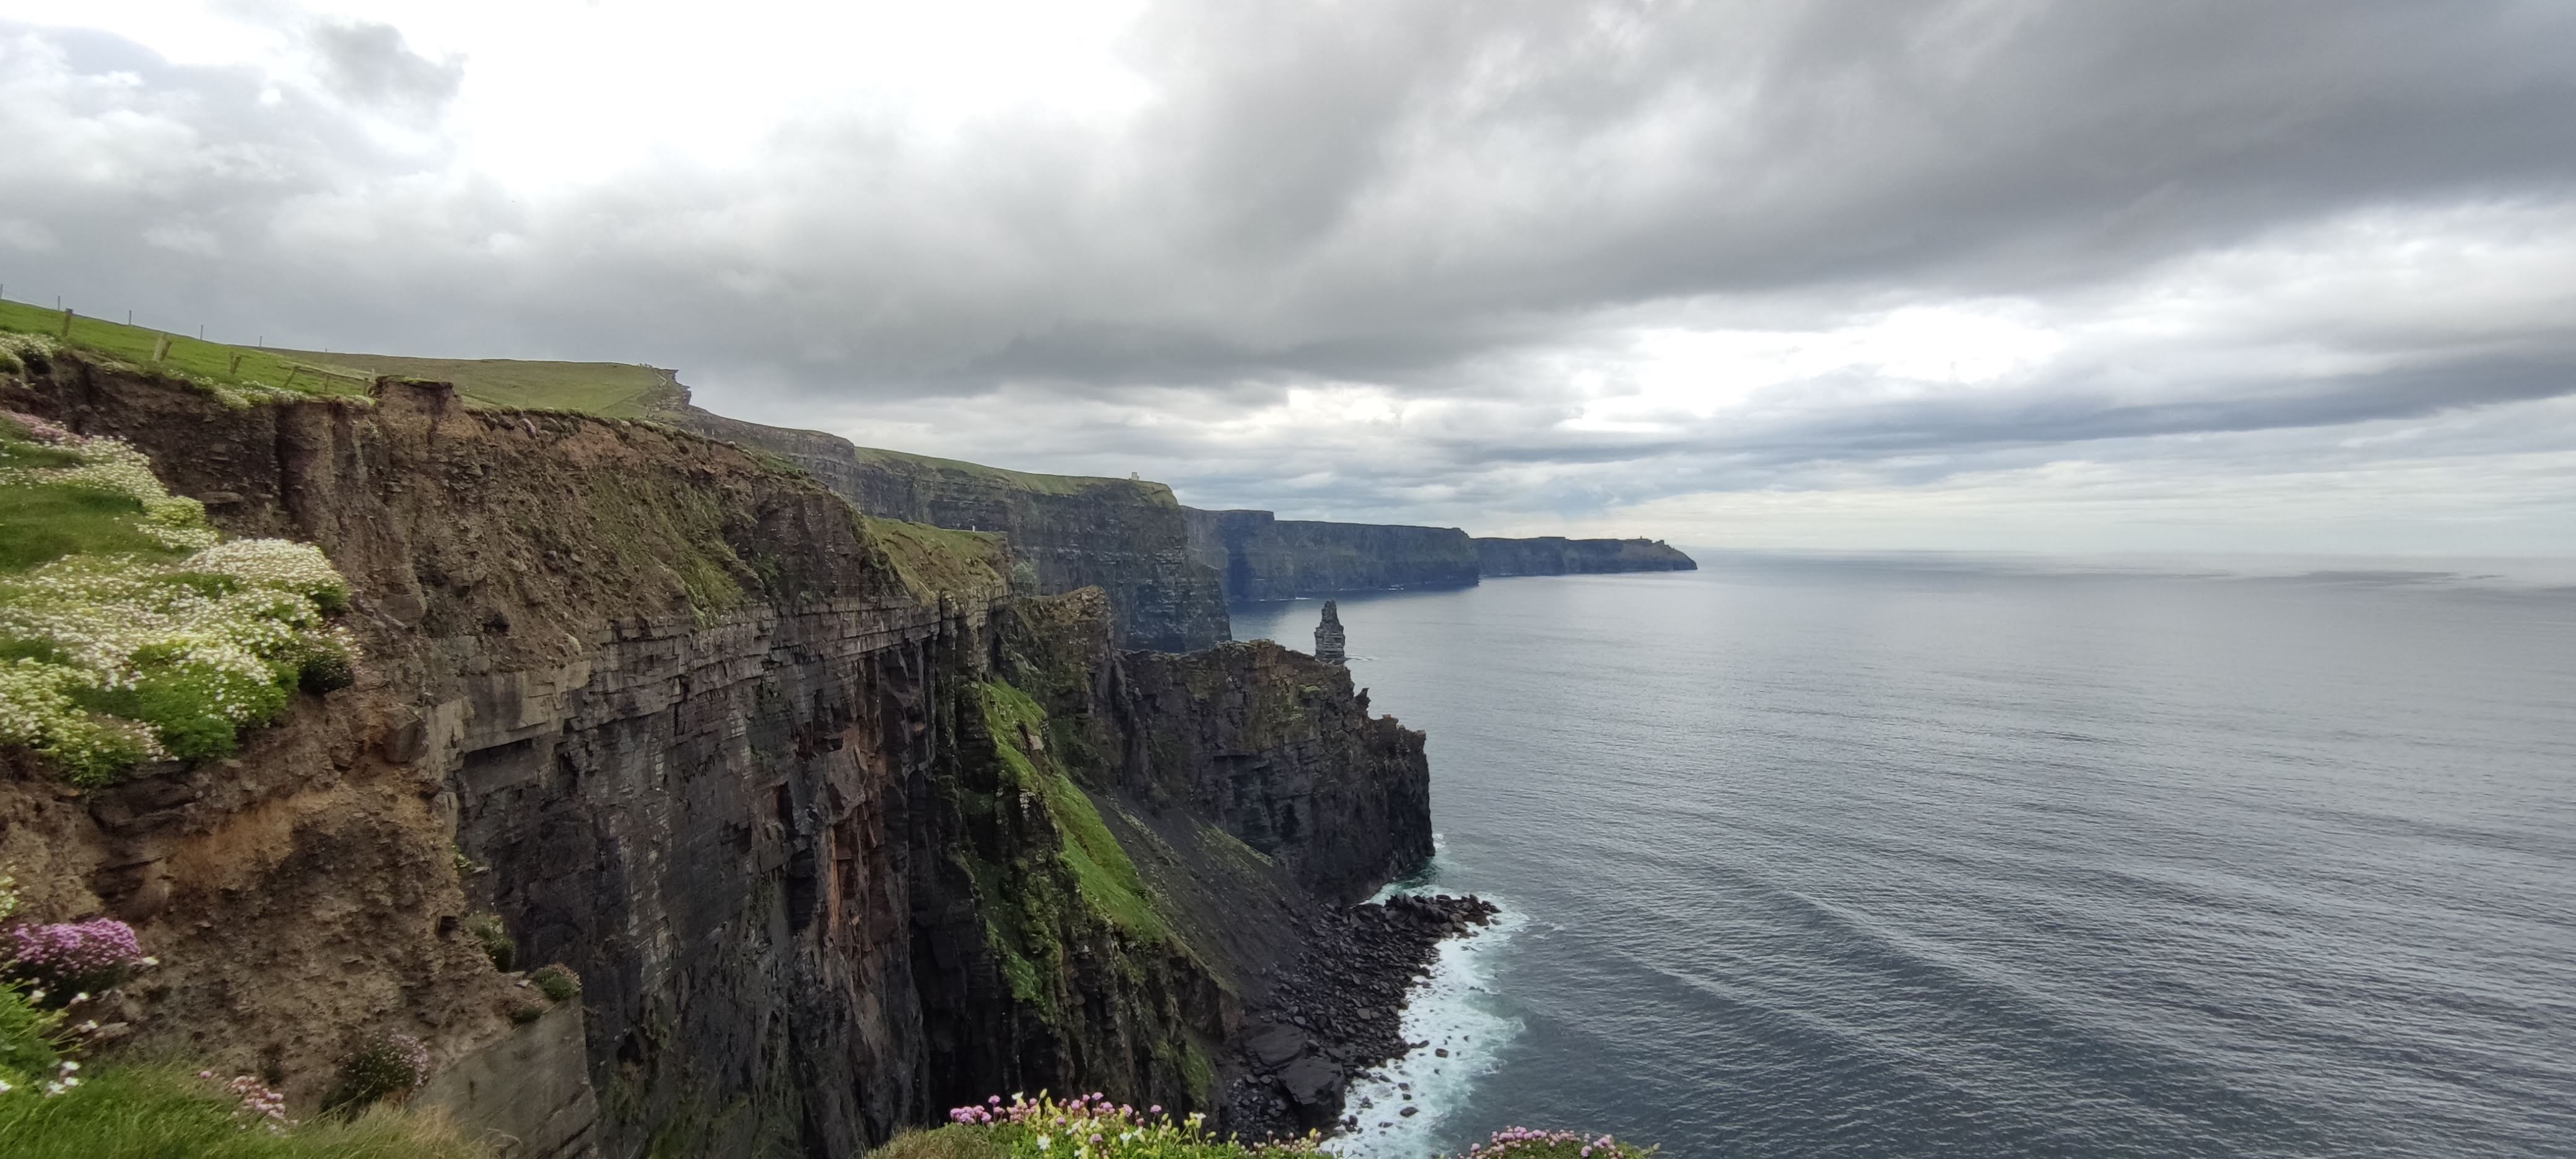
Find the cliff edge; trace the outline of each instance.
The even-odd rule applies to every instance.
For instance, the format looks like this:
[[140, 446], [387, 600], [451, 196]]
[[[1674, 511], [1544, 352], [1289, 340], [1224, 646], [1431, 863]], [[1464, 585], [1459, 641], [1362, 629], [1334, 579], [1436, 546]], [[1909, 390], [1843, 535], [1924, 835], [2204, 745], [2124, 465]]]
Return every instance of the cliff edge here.
[[[145, 765], [107, 786], [76, 790], [24, 751], [0, 758], [0, 848], [38, 918], [120, 917], [166, 965], [150, 985], [120, 997], [125, 1046], [272, 1078], [299, 1108], [323, 1099], [354, 1045], [388, 1031], [422, 1038], [437, 1076], [419, 1094], [516, 1156], [854, 1154], [955, 1103], [1010, 1089], [1108, 1089], [1253, 1125], [1329, 1122], [1343, 1076], [1385, 1048], [1387, 1027], [1335, 1022], [1312, 997], [1313, 956], [1395, 920], [1341, 909], [1430, 856], [1423, 736], [1372, 714], [1344, 670], [1262, 643], [1171, 656], [1142, 647], [1114, 594], [1014, 595], [1019, 540], [863, 515], [828, 474], [655, 423], [465, 406], [446, 384], [382, 378], [370, 397], [222, 399], [184, 380], [64, 353], [0, 378], [0, 407], [139, 447], [169, 490], [201, 499], [218, 529], [317, 544], [349, 582], [344, 628], [358, 657], [346, 687], [304, 691], [228, 759]], [[551, 1009], [530, 996], [525, 967], [552, 961], [579, 973], [579, 996]], [[1113, 504], [1084, 490], [1066, 501], [1166, 512], [1178, 552], [1179, 508], [1142, 491]], [[1284, 1054], [1271, 1031], [1305, 1021]]]

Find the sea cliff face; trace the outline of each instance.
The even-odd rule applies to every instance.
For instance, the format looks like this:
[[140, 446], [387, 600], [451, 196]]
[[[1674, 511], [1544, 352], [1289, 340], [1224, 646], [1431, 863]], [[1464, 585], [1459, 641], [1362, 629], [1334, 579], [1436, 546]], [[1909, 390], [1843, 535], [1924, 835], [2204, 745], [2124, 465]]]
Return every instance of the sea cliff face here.
[[745, 422], [687, 406], [655, 416], [692, 431], [782, 457], [808, 471], [868, 514], [948, 528], [999, 533], [1007, 538], [1032, 590], [1049, 595], [1094, 585], [1108, 592], [1122, 645], [1175, 652], [1203, 648], [1229, 638], [1224, 601], [1216, 575], [1191, 556], [1184, 512], [1166, 485], [1147, 481], [1031, 474], [856, 446], [837, 436]]
[[1228, 601], [1261, 601], [1383, 589], [1472, 586], [1484, 577], [1680, 570], [1696, 570], [1695, 560], [1658, 540], [1469, 537], [1462, 529], [1275, 519], [1271, 511], [1185, 509], [1190, 556], [1218, 575]]
[[[1017, 1088], [1095, 1088], [1251, 1121], [1326, 1117], [1365, 1050], [1317, 1038], [1273, 1059], [1250, 1044], [1285, 1021], [1283, 984], [1319, 940], [1349, 936], [1334, 911], [1430, 854], [1423, 737], [1370, 714], [1342, 671], [1265, 644], [1176, 656], [1136, 648], [1133, 611], [1097, 589], [1044, 599], [1012, 595], [1012, 551], [999, 538], [865, 519], [833, 492], [867, 487], [864, 463], [829, 488], [724, 444], [651, 424], [466, 408], [441, 384], [384, 381], [376, 398], [224, 406], [182, 385], [65, 359], [0, 387], [0, 404], [142, 447], [172, 490], [204, 498], [224, 530], [316, 542], [348, 578], [360, 661], [354, 686], [299, 700], [230, 762], [152, 767], [107, 790], [73, 793], [19, 756], [0, 769], [0, 855], [18, 868], [31, 909], [58, 918], [110, 911], [134, 923], [168, 971], [126, 1011], [132, 1042], [277, 1080], [308, 1107], [360, 1035], [394, 1029], [428, 1038], [441, 1076], [423, 1096], [522, 1155], [855, 1153], [952, 1103]], [[578, 1000], [539, 1014], [471, 932], [477, 913], [497, 914], [522, 967], [562, 960], [585, 980]]]
[[1264, 510], [1186, 510], [1192, 555], [1220, 575], [1226, 599], [1241, 601], [1282, 599], [1370, 589], [1472, 586], [1479, 577], [1477, 550], [1463, 529], [1283, 520]]
[[1512, 576], [1696, 570], [1696, 561], [1660, 540], [1635, 539], [1479, 538], [1473, 541], [1483, 576]]

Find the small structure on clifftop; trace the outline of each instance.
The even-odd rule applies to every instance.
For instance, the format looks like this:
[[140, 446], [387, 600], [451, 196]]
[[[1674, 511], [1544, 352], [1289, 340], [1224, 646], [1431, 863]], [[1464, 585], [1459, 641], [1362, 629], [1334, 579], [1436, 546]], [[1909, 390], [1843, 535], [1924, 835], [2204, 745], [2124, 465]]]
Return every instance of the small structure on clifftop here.
[[1317, 659], [1337, 665], [1345, 664], [1345, 635], [1343, 627], [1337, 618], [1337, 607], [1334, 601], [1327, 600], [1324, 605], [1321, 620], [1315, 632], [1316, 647], [1314, 653]]

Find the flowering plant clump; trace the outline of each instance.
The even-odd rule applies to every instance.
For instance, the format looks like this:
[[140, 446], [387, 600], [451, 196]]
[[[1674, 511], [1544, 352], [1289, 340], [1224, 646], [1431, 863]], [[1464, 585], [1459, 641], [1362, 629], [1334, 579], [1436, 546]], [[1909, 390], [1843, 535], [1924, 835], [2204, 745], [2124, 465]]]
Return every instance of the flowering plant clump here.
[[104, 990], [121, 982], [129, 971], [148, 962], [131, 927], [121, 921], [103, 918], [85, 922], [13, 926], [0, 939], [0, 956], [9, 975], [34, 982], [55, 993], [74, 992], [83, 999], [90, 990]]
[[[222, 1089], [240, 1104], [233, 1117], [244, 1131], [257, 1124], [272, 1133], [283, 1133], [295, 1124], [287, 1115], [285, 1096], [255, 1076], [239, 1075], [221, 1083]], [[199, 1078], [214, 1082], [213, 1071], [200, 1071]]]
[[329, 1101], [335, 1107], [358, 1107], [410, 1091], [428, 1079], [430, 1054], [423, 1040], [403, 1033], [385, 1033], [372, 1040], [343, 1065], [341, 1086]]
[[1619, 1143], [1608, 1134], [1594, 1136], [1568, 1131], [1544, 1131], [1520, 1127], [1510, 1127], [1494, 1133], [1487, 1142], [1471, 1146], [1466, 1159], [1540, 1159], [1638, 1159], [1653, 1154], [1653, 1148], [1637, 1148]]
[[0, 373], [13, 373], [21, 369], [30, 369], [42, 373], [49, 367], [51, 359], [59, 352], [59, 343], [44, 335], [0, 332]]
[[77, 784], [105, 784], [136, 763], [161, 759], [206, 759], [231, 755], [240, 729], [272, 721], [299, 685], [326, 688], [348, 684], [354, 641], [323, 617], [345, 605], [349, 587], [323, 554], [313, 546], [272, 539], [221, 540], [197, 500], [169, 495], [142, 454], [119, 440], [75, 436], [28, 416], [0, 413], [0, 449], [32, 441], [48, 454], [69, 455], [72, 465], [0, 467], [0, 487], [108, 497], [108, 506], [68, 517], [88, 521], [58, 532], [69, 542], [112, 542], [130, 550], [75, 550], [0, 579], [0, 742], [43, 753]]
[[1208, 1159], [1252, 1153], [1312, 1154], [1318, 1149], [1319, 1136], [1241, 1145], [1218, 1140], [1206, 1129], [1204, 1113], [1175, 1118], [1156, 1105], [1140, 1113], [1130, 1105], [1113, 1103], [1098, 1091], [1060, 1102], [1042, 1092], [1034, 1099], [1015, 1094], [1008, 1105], [997, 1096], [982, 1104], [952, 1109], [951, 1123], [993, 1130], [995, 1139], [1016, 1159]]

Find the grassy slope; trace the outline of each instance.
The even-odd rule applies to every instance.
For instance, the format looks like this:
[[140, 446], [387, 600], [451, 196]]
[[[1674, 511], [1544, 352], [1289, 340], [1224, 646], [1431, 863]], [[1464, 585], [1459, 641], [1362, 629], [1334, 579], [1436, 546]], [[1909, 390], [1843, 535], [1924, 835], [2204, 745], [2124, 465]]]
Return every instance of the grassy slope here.
[[569, 411], [616, 418], [646, 417], [679, 404], [680, 390], [665, 371], [641, 365], [591, 362], [528, 361], [509, 359], [452, 359], [366, 354], [281, 351], [288, 356], [307, 361], [320, 360], [377, 373], [454, 383], [467, 400], [492, 406]]
[[944, 591], [971, 600], [984, 593], [1004, 591], [1007, 550], [998, 534], [955, 530], [861, 515], [864, 527], [885, 549], [898, 572], [915, 592], [929, 599]]
[[242, 1128], [233, 1115], [235, 1106], [214, 1083], [173, 1068], [119, 1067], [102, 1071], [67, 1093], [50, 1099], [25, 1091], [0, 1096], [0, 1138], [10, 1159], [464, 1159], [490, 1159], [491, 1151], [460, 1139], [452, 1129], [427, 1117], [386, 1110], [369, 1113], [351, 1122], [318, 1119], [284, 1132]]
[[[307, 356], [299, 352], [273, 351], [201, 341], [192, 337], [75, 315], [66, 338], [62, 311], [0, 300], [0, 331], [36, 334], [63, 339], [75, 347], [140, 367], [166, 369], [217, 384], [285, 388], [313, 394], [365, 394], [367, 372], [330, 356]], [[158, 339], [170, 338], [170, 357], [156, 364], [152, 357]], [[344, 376], [336, 378], [317, 376], [316, 369]], [[231, 358], [241, 356], [237, 369]]]
[[1177, 501], [1164, 484], [1099, 477], [1054, 475], [1023, 472], [957, 460], [890, 450], [856, 447], [857, 456], [862, 463], [918, 470], [923, 469], [958, 473], [972, 478], [996, 482], [1014, 489], [1044, 494], [1075, 495], [1103, 487], [1146, 488], [1159, 494], [1158, 502], [1177, 506]]
[[[133, 554], [154, 560], [174, 559], [183, 555], [142, 532], [136, 525], [144, 513], [140, 503], [129, 497], [56, 484], [16, 484], [0, 486], [0, 575], [20, 573], [59, 558], [76, 553]], [[20, 440], [14, 427], [0, 419], [0, 469], [30, 467], [49, 468], [73, 466], [79, 461], [68, 453]]]

